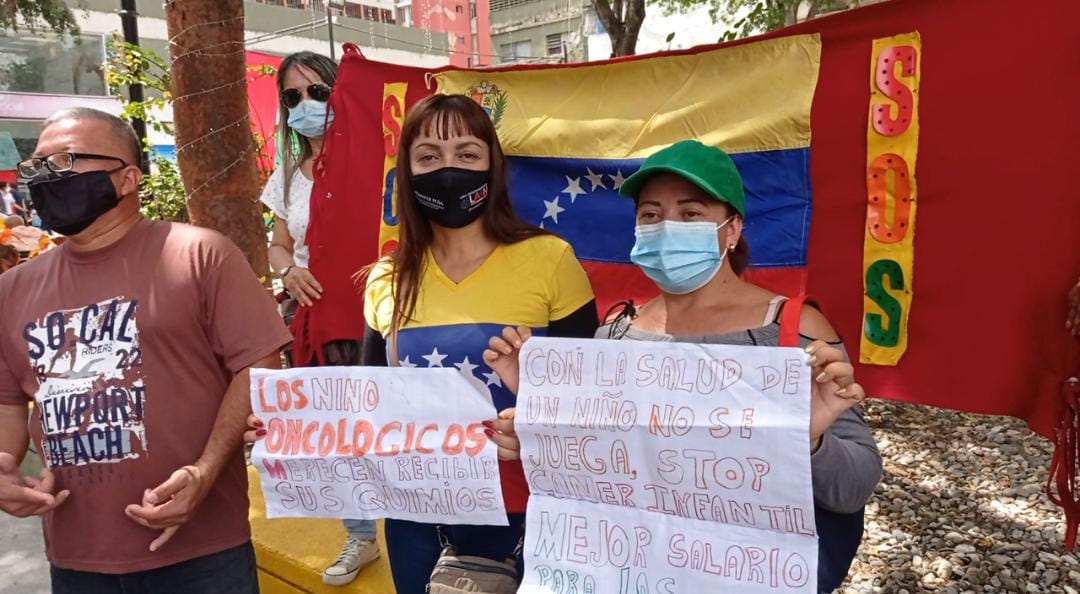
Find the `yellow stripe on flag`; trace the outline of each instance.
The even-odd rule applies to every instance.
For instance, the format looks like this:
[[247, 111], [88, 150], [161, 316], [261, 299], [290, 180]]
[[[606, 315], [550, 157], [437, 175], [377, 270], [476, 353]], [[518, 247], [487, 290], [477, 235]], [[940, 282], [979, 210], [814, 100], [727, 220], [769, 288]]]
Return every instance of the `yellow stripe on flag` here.
[[810, 114], [819, 72], [821, 45], [817, 34], [784, 37], [694, 54], [656, 57], [611, 64], [498, 72], [454, 70], [436, 74], [439, 92], [469, 94], [487, 109], [497, 125], [504, 152], [518, 156], [617, 158], [642, 158], [678, 140], [694, 138], [732, 153], [808, 147], [811, 139]]

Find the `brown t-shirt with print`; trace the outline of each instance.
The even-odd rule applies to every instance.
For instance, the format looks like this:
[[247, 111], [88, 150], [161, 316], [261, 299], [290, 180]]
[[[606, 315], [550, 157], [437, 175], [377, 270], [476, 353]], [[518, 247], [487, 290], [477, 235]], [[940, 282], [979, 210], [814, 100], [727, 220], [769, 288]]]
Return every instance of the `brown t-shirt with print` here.
[[31, 436], [58, 480], [57, 490], [70, 489], [68, 501], [43, 517], [47, 556], [54, 565], [69, 569], [106, 573], [127, 573], [161, 567], [238, 546], [250, 539], [246, 475], [242, 450], [238, 450], [193, 517], [163, 548], [151, 554], [147, 547], [161, 532], [144, 528], [124, 515], [126, 505], [141, 502], [144, 490], [159, 485], [176, 470], [197, 460], [205, 446], [232, 375], [287, 344], [291, 337], [240, 250], [220, 234], [197, 227], [143, 219], [119, 241], [98, 251], [80, 252], [64, 245], [0, 276], [0, 404], [36, 403], [30, 423]]

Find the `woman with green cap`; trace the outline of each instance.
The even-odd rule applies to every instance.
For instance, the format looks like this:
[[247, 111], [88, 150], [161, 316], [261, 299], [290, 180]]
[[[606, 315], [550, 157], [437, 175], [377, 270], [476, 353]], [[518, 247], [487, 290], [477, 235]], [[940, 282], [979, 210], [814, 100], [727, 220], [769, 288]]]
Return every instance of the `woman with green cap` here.
[[[744, 235], [745, 195], [740, 174], [731, 158], [722, 150], [688, 139], [654, 153], [620, 189], [620, 194], [635, 200], [637, 227], [631, 258], [660, 289], [661, 295], [636, 310], [631, 306], [605, 323], [597, 332], [596, 338], [765, 346], [804, 346], [811, 356], [813, 382], [810, 431], [808, 436], [819, 547], [818, 591], [830, 592], [842, 584], [860, 543], [863, 531], [863, 509], [881, 477], [882, 461], [871, 433], [856, 404], [864, 397], [836, 332], [817, 309], [778, 295], [740, 278], [749, 263], [749, 248]], [[501, 337], [492, 338], [484, 360], [502, 376], [505, 386], [517, 393], [517, 351], [528, 336], [526, 329], [506, 329]], [[502, 425], [495, 439], [507, 450], [519, 449], [511, 423]]]

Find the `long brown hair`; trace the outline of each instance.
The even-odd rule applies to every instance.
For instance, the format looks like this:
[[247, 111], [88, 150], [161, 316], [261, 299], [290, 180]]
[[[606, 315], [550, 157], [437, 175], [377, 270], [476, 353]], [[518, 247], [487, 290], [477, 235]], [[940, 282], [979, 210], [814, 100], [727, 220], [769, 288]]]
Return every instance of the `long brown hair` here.
[[[419, 294], [419, 282], [423, 275], [426, 255], [433, 240], [432, 226], [415, 202], [410, 181], [411, 171], [411, 146], [423, 133], [443, 139], [470, 134], [488, 143], [490, 168], [488, 204], [481, 218], [484, 233], [499, 244], [511, 244], [548, 233], [520, 218], [513, 210], [507, 182], [507, 163], [492, 120], [481, 106], [465, 95], [432, 95], [415, 104], [406, 116], [402, 129], [395, 181], [397, 213], [399, 224], [398, 244], [387, 257], [392, 266], [390, 271], [394, 309], [391, 325], [392, 332], [412, 320]], [[365, 278], [374, 265], [360, 272]]]

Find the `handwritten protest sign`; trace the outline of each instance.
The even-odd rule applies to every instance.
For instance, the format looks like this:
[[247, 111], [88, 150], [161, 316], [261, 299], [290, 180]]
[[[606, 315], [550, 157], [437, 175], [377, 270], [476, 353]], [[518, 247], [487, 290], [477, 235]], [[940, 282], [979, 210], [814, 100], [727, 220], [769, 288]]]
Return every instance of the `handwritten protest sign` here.
[[523, 593], [561, 593], [676, 594], [690, 592], [816, 592], [817, 548], [809, 454], [810, 382], [806, 353], [798, 349], [617, 341], [532, 338], [523, 346], [516, 427], [522, 443], [522, 458], [531, 493], [527, 520]]
[[481, 421], [496, 417], [490, 397], [480, 394], [457, 370], [353, 367], [326, 367], [251, 371], [251, 399], [253, 411], [263, 420], [267, 433], [252, 450], [252, 462], [259, 470], [269, 518], [303, 516], [366, 519], [386, 517], [430, 523], [504, 525], [508, 524], [500, 486], [496, 445], [487, 439]]

